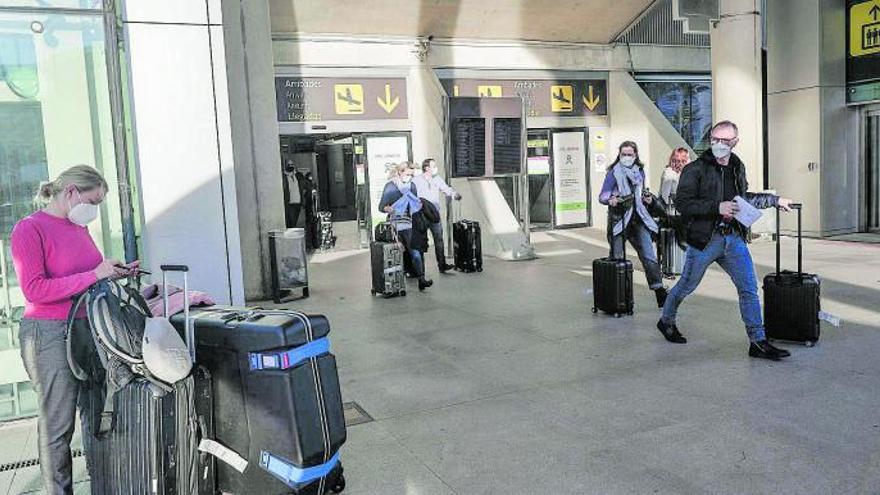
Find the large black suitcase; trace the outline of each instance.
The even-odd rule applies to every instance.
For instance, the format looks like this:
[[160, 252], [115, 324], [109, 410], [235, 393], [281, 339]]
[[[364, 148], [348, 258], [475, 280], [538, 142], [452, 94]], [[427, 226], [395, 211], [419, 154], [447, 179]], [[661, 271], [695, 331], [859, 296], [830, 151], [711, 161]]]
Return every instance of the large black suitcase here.
[[[193, 311], [192, 319], [198, 362], [212, 372], [214, 391], [214, 439], [249, 462], [243, 472], [224, 462], [217, 462], [217, 490], [228, 493], [272, 495], [289, 493], [316, 495], [343, 491], [345, 483], [338, 451], [347, 438], [335, 358], [329, 351], [329, 323], [325, 317], [278, 310], [245, 310], [241, 308], [212, 307]], [[183, 326], [183, 319], [178, 316], [171, 319], [176, 326]]]
[[776, 271], [765, 276], [763, 282], [765, 333], [769, 339], [800, 342], [812, 347], [820, 338], [820, 326], [819, 313], [821, 309], [820, 296], [821, 281], [816, 274], [802, 273], [802, 247], [801, 204], [792, 204], [792, 208], [796, 209], [798, 213], [797, 243], [798, 247], [798, 267], [797, 272], [780, 269], [781, 243], [779, 232], [779, 210], [777, 209], [777, 226]]
[[371, 295], [381, 294], [385, 297], [406, 296], [406, 291], [404, 269], [404, 259], [403, 250], [398, 242], [377, 242], [371, 243], [371, 268], [372, 282]]
[[[113, 428], [109, 432], [90, 443], [86, 442], [86, 454], [92, 467], [91, 490], [92, 495], [150, 495], [155, 494], [178, 495], [215, 495], [213, 457], [197, 451], [200, 440], [212, 437], [211, 376], [204, 368], [197, 367], [191, 376], [174, 385], [170, 393], [143, 379], [136, 379], [116, 393]], [[91, 397], [98, 410], [103, 404], [103, 398], [96, 394]]]
[[633, 263], [625, 257], [625, 240], [624, 242], [624, 259], [616, 259], [611, 255], [605, 258], [594, 259], [592, 264], [593, 278], [593, 292], [594, 304], [592, 310], [594, 314], [600, 311], [619, 317], [625, 314], [632, 315], [634, 306], [633, 285]]
[[468, 220], [458, 220], [453, 225], [453, 245], [454, 265], [456, 269], [465, 272], [481, 272], [483, 265], [481, 243], [481, 230], [479, 222]]

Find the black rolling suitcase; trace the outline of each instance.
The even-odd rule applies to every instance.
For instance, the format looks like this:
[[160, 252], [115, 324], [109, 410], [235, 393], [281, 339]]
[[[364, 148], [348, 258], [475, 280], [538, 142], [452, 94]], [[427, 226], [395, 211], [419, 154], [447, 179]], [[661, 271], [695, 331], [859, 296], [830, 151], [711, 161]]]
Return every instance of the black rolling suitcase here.
[[[240, 308], [212, 307], [194, 311], [192, 320], [199, 362], [212, 373], [214, 388], [213, 412], [215, 422], [214, 439], [243, 461], [237, 465], [217, 461], [217, 490], [225, 493], [270, 495], [293, 494], [322, 495], [329, 492], [339, 493], [346, 487], [338, 451], [347, 438], [335, 358], [329, 350], [329, 324], [326, 317], [279, 310], [247, 310]], [[171, 322], [182, 327], [183, 321], [178, 315]]]
[[625, 243], [624, 245], [624, 260], [616, 259], [611, 256], [604, 258], [594, 259], [592, 264], [593, 274], [593, 292], [594, 304], [592, 310], [595, 314], [599, 311], [620, 317], [625, 314], [632, 315], [634, 306], [633, 287], [633, 263], [625, 258]]
[[[92, 466], [91, 491], [92, 495], [151, 495], [155, 494], [176, 495], [215, 495], [215, 466], [213, 456], [198, 451], [200, 441], [213, 435], [212, 383], [210, 371], [197, 365], [188, 377], [170, 386], [157, 384], [144, 378], [136, 378], [117, 392], [113, 398], [113, 415], [110, 429], [85, 445], [89, 461]], [[92, 390], [91, 396], [93, 410], [102, 410], [104, 398], [102, 392]], [[183, 335], [192, 353], [193, 345], [192, 335]], [[189, 317], [188, 307], [184, 312], [183, 321]], [[187, 284], [184, 280], [184, 293], [187, 294]], [[163, 272], [163, 285], [167, 285]]]
[[793, 204], [792, 207], [798, 211], [798, 268], [797, 272], [780, 269], [781, 243], [779, 232], [779, 210], [777, 209], [777, 226], [776, 271], [765, 276], [763, 283], [765, 332], [769, 339], [800, 342], [812, 347], [820, 338], [820, 293], [821, 281], [816, 274], [802, 273], [802, 259], [801, 204]]
[[453, 225], [453, 245], [454, 265], [457, 270], [464, 272], [481, 272], [483, 265], [481, 243], [481, 230], [479, 222], [468, 220], [458, 220]]

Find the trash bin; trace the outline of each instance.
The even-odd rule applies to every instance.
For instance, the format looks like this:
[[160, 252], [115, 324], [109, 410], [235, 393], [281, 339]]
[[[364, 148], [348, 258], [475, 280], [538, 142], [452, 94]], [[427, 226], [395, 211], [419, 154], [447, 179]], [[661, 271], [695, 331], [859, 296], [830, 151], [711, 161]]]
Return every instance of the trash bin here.
[[269, 242], [273, 291], [273, 300], [278, 304], [293, 291], [301, 289], [303, 298], [309, 297], [308, 270], [305, 230], [301, 228], [293, 228], [284, 230], [274, 230], [269, 232]]

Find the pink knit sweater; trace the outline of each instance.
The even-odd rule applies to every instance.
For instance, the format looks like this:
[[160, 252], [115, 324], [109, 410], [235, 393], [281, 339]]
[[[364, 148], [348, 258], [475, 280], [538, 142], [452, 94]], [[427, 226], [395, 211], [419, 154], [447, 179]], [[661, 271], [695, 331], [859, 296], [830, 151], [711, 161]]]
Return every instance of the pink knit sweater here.
[[11, 235], [11, 248], [13, 261], [20, 287], [26, 300], [24, 316], [31, 319], [54, 320], [66, 320], [72, 303], [71, 298], [84, 291], [97, 280], [93, 270], [102, 262], [103, 258], [86, 228], [74, 224], [67, 219], [53, 216], [43, 211], [38, 211], [16, 223]]

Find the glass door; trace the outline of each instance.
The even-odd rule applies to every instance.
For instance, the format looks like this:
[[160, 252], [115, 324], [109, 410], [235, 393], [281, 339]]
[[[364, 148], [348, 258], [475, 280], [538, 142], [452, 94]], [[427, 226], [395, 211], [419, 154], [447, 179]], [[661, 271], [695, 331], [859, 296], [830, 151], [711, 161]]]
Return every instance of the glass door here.
[[0, 12], [0, 265], [0, 301], [0, 421], [36, 414], [35, 397], [19, 357], [17, 332], [25, 301], [13, 271], [8, 239], [15, 222], [35, 211], [33, 199], [40, 183], [54, 177], [71, 166], [83, 163], [97, 168], [108, 179], [109, 192], [100, 212], [100, 219], [89, 226], [90, 233], [106, 256], [124, 259], [122, 223], [118, 181], [127, 179], [117, 177], [108, 70], [106, 64], [103, 13], [83, 10], [78, 13], [39, 13], [33, 9], [20, 11], [6, 10]]
[[528, 131], [527, 146], [527, 171], [529, 186], [530, 229], [536, 230], [553, 228], [553, 188], [550, 149], [550, 131], [546, 129], [534, 129]]
[[880, 108], [868, 112], [866, 120], [865, 147], [866, 174], [867, 230], [873, 232], [880, 232]]

